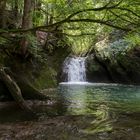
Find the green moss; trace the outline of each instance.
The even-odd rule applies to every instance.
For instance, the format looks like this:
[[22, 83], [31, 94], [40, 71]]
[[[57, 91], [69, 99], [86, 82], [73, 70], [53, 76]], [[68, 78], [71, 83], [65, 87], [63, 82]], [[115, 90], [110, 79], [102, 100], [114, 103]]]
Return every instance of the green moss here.
[[35, 79], [34, 84], [38, 89], [42, 89], [54, 87], [57, 85], [57, 80], [56, 79], [57, 73], [53, 68], [49, 68], [47, 65], [40, 73], [40, 76], [39, 77]]

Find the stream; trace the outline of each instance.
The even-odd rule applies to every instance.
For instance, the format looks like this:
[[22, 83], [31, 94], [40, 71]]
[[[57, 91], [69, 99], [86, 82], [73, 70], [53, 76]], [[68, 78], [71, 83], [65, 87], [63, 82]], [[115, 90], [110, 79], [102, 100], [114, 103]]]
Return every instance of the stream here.
[[80, 84], [66, 83], [61, 83], [58, 88], [56, 92], [50, 93], [51, 101], [27, 101], [27, 103], [35, 109], [38, 113], [38, 117], [30, 115], [25, 112], [20, 110], [14, 103], [10, 103], [10, 105], [4, 106], [0, 105], [0, 140], [13, 140], [17, 139], [40, 140], [100, 140], [140, 140], [140, 86], [125, 85], [113, 84], [107, 84], [101, 83], [97, 84], [87, 83]]

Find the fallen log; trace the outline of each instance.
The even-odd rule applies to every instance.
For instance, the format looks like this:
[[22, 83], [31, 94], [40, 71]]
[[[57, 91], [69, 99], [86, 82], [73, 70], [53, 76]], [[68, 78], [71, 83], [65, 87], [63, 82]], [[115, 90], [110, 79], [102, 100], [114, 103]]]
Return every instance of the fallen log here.
[[46, 95], [42, 93], [37, 89], [33, 86], [32, 85], [29, 80], [25, 77], [19, 74], [17, 74], [13, 73], [10, 69], [6, 68], [7, 69], [4, 69], [6, 74], [8, 74], [13, 80], [14, 78], [21, 91], [22, 95], [25, 100], [49, 100], [50, 98]]
[[32, 112], [32, 110], [25, 102], [22, 96], [21, 90], [20, 89], [16, 82], [7, 74], [5, 73], [4, 68], [0, 68], [0, 77], [1, 79], [4, 83], [7, 88], [11, 94], [13, 98], [21, 108], [29, 112]]

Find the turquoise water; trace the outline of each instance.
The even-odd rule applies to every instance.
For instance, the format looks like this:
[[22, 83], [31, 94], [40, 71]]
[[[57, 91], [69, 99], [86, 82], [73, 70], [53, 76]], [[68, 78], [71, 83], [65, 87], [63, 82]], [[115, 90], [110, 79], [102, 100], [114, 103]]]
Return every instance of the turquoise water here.
[[[84, 134], [91, 135], [103, 134], [107, 135], [107, 137], [103, 139], [109, 139], [113, 140], [115, 139], [119, 139], [118, 136], [122, 137], [122, 140], [136, 139], [140, 140], [140, 86], [116, 85], [118, 84], [110, 85], [112, 84], [84, 84], [80, 85], [76, 84], [77, 85], [71, 84], [62, 84], [59, 88], [59, 95], [64, 100], [63, 104], [66, 108], [64, 114], [65, 115], [77, 115], [84, 116], [84, 118], [83, 122], [81, 122], [83, 125], [86, 124], [86, 127], [85, 127], [80, 131], [84, 133]], [[100, 139], [99, 137], [96, 139]], [[131, 136], [128, 135], [131, 134]]]
[[122, 112], [127, 113], [140, 112], [140, 86], [117, 85], [103, 84], [87, 84], [83, 85], [65, 84], [61, 84], [59, 88], [59, 94], [64, 101], [63, 105], [67, 107], [67, 111], [64, 113], [75, 115], [75, 114], [79, 115], [84, 114], [95, 114], [96, 112], [100, 107], [105, 109], [106, 110], [114, 112]]
[[18, 137], [22, 139], [39, 139], [45, 140], [47, 139], [52, 140], [56, 139], [57, 140], [140, 140], [140, 86], [123, 85], [113, 84], [100, 84], [82, 83], [84, 84], [76, 83], [78, 84], [72, 83], [61, 83], [59, 86], [57, 91], [50, 94], [49, 95], [53, 100], [48, 102], [44, 101], [43, 102], [37, 101], [34, 104], [34, 108], [38, 115], [38, 119], [35, 119], [26, 112], [23, 111], [19, 108], [14, 106], [6, 107], [0, 110], [0, 138], [5, 138], [6, 140], [7, 134], [10, 139], [16, 135], [11, 133], [16, 133], [20, 132]]

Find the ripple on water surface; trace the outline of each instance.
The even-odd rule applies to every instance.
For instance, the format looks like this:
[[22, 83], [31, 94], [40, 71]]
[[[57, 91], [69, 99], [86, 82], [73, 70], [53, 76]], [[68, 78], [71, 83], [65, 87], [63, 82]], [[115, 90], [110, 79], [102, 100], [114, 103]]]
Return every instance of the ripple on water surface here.
[[[87, 139], [90, 140], [121, 140], [140, 140], [140, 86], [127, 85], [113, 84], [106, 84], [102, 83], [96, 84], [84, 82], [81, 83], [61, 83], [58, 88], [58, 90], [52, 98], [56, 98], [54, 104], [49, 105], [44, 103], [38, 107], [38, 110], [42, 111], [40, 114], [39, 120], [26, 119], [26, 115], [19, 112], [11, 106], [11, 110], [5, 110], [0, 111], [3, 115], [0, 114], [0, 118], [6, 119], [6, 116], [9, 120], [13, 118], [13, 123], [4, 123], [0, 125], [0, 138], [7, 139], [6, 135], [10, 139], [17, 136], [18, 138], [39, 139], [45, 140], [46, 139], [52, 139], [58, 138], [58, 140], [64, 139], [73, 140], [73, 139], [78, 140], [78, 139], [83, 140]], [[19, 119], [23, 117], [25, 119]], [[10, 115], [10, 113], [15, 115]]]

